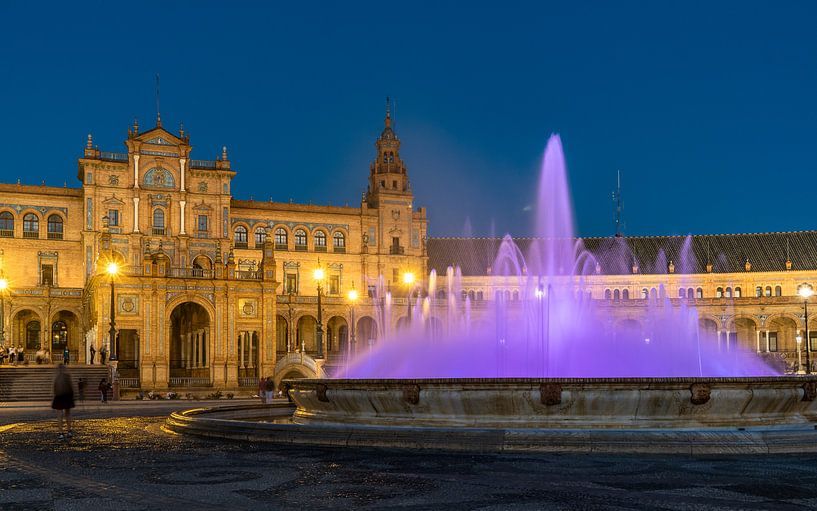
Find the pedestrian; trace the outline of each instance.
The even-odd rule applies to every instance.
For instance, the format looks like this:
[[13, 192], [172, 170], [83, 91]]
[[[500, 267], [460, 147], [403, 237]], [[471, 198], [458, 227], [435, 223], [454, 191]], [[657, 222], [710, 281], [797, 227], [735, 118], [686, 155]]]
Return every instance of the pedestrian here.
[[92, 343], [92, 345], [90, 347], [90, 365], [93, 365], [94, 363], [94, 359], [96, 354], [96, 350]]
[[6, 354], [6, 349], [4, 345], [0, 345], [0, 365], [3, 365], [4, 363], [5, 358]]
[[8, 351], [9, 357], [9, 363], [12, 365], [16, 365], [16, 349], [14, 346], [10, 346]]
[[63, 363], [67, 365], [69, 364], [70, 358], [70, 353], [68, 347], [66, 346], [63, 352]]
[[41, 346], [37, 352], [35, 358], [36, 358], [36, 362], [38, 365], [44, 363], [46, 356], [45, 351]]
[[258, 391], [258, 397], [259, 397], [262, 404], [264, 404], [265, 400], [265, 381], [266, 379], [262, 377], [259, 378]]
[[84, 397], [86, 385], [86, 382], [84, 378], [80, 377], [78, 381], [78, 390], [79, 400], [84, 403]]
[[264, 401], [268, 404], [272, 403], [274, 387], [275, 386], [273, 378], [269, 377], [265, 378], [264, 391]]
[[104, 345], [100, 348], [100, 352], [101, 364], [105, 366], [107, 355], [107, 349]]
[[17, 358], [18, 364], [22, 365], [25, 360], [25, 354], [22, 345], [19, 345], [17, 351]]
[[102, 378], [98, 386], [98, 390], [100, 391], [101, 403], [107, 403], [107, 391], [109, 386], [107, 382], [106, 378]]
[[[70, 413], [70, 409], [75, 406], [72, 382], [71, 377], [65, 365], [58, 365], [57, 372], [53, 385], [54, 397], [52, 403], [52, 408], [58, 411], [59, 438], [63, 439], [67, 436], [68, 438], [72, 437], [72, 425]], [[66, 424], [67, 433], [63, 434], [63, 417]]]

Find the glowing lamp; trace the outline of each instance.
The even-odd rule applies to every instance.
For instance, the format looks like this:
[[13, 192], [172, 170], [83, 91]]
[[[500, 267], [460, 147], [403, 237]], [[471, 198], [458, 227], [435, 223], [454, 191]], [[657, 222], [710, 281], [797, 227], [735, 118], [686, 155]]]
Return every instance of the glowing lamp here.
[[119, 265], [115, 262], [110, 262], [107, 266], [106, 270], [109, 275], [113, 277], [114, 276], [118, 274], [119, 270]]
[[415, 275], [411, 272], [405, 272], [402, 277], [403, 283], [407, 285], [412, 285], [415, 281]]
[[0, 291], [6, 290], [8, 287], [8, 280], [5, 278], [0, 278]]
[[347, 296], [350, 302], [356, 302], [358, 298], [358, 292], [354, 289], [352, 289], [348, 291]]
[[804, 284], [798, 287], [798, 293], [802, 298], [807, 299], [813, 295], [814, 291], [811, 285], [807, 284]]
[[314, 270], [313, 274], [313, 278], [317, 281], [323, 281], [325, 277], [325, 273], [323, 269], [322, 268], [318, 268]]

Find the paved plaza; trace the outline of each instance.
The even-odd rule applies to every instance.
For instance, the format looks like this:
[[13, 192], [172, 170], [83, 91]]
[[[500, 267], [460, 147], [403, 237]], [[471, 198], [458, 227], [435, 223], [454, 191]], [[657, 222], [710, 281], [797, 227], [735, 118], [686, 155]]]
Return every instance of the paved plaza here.
[[190, 509], [520, 509], [817, 509], [817, 456], [716, 457], [591, 455], [475, 455], [385, 450], [339, 449], [283, 446], [214, 441], [169, 434], [162, 429], [165, 414], [185, 403], [113, 403], [107, 407], [87, 403], [78, 413], [74, 439], [59, 442], [55, 424], [44, 405], [31, 404], [0, 408], [0, 510], [76, 509], [113, 510]]

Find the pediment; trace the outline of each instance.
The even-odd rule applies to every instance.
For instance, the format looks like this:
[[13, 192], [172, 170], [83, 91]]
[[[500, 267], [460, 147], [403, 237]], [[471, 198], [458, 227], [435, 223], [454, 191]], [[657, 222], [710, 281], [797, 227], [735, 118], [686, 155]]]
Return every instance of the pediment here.
[[155, 128], [139, 134], [135, 139], [145, 144], [149, 144], [161, 146], [177, 146], [183, 144], [183, 142], [180, 138], [161, 127], [153, 127]]
[[118, 206], [125, 205], [123, 201], [119, 199], [114, 195], [114, 196], [108, 198], [102, 201], [103, 204], [107, 206], [111, 206], [115, 205]]

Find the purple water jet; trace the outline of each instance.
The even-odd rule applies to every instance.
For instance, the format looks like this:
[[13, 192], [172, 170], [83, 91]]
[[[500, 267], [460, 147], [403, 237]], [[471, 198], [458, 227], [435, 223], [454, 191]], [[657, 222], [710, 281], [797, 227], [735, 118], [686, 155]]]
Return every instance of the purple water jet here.
[[[508, 235], [503, 239], [492, 267], [492, 279], [505, 287], [519, 289], [519, 300], [509, 300], [504, 293], [497, 293], [488, 310], [474, 323], [470, 298], [462, 295], [461, 276], [457, 268], [449, 268], [443, 280], [432, 272], [425, 293], [408, 294], [413, 303], [412, 314], [402, 331], [392, 332], [382, 327], [383, 336], [374, 346], [363, 346], [340, 375], [350, 378], [628, 377], [761, 376], [778, 374], [754, 353], [723, 345], [699, 326], [698, 312], [689, 300], [673, 304], [662, 286], [641, 292], [644, 304], [636, 318], [619, 315], [609, 303], [587, 298], [588, 289], [600, 271], [600, 258], [637, 262], [623, 238], [615, 238], [593, 254], [585, 248], [582, 240], [576, 240], [565, 162], [560, 138], [555, 134], [549, 139], [543, 160], [537, 208], [537, 235], [524, 252]], [[660, 251], [653, 265], [653, 273], [666, 273], [670, 263], [683, 275], [696, 267], [689, 238], [679, 252], [679, 261], [671, 261]], [[383, 287], [381, 278], [378, 288], [384, 299], [380, 317], [384, 323], [393, 300]], [[432, 311], [445, 310], [445, 328], [439, 328]], [[629, 274], [628, 268], [617, 268], [616, 274]]]

